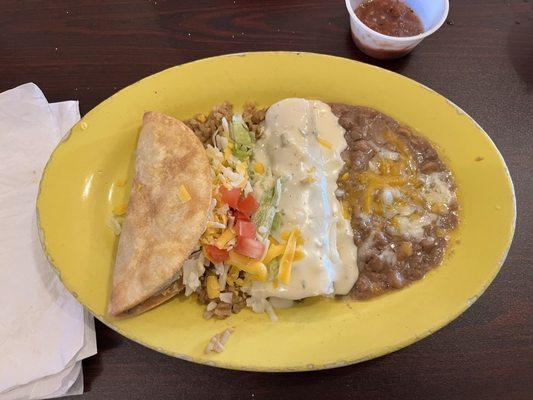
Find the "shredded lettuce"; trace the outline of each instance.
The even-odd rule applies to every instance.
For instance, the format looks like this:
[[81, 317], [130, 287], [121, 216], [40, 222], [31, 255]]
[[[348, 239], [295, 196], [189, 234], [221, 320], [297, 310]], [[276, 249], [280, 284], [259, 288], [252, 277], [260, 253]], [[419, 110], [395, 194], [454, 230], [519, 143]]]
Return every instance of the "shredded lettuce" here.
[[252, 153], [252, 148], [254, 140], [253, 134], [248, 130], [246, 125], [244, 121], [241, 116], [237, 114], [238, 115], [234, 115], [232, 121], [230, 125], [230, 130], [232, 138], [234, 142], [234, 146], [232, 150], [232, 154], [241, 161], [246, 161], [251, 157]]
[[279, 211], [275, 213], [272, 223], [270, 232], [277, 234], [280, 228], [281, 222], [281, 215]]
[[221, 120], [222, 132], [222, 136], [226, 138], [229, 138], [229, 125], [227, 119], [224, 117], [223, 116]]
[[246, 146], [235, 143], [233, 149], [232, 148], [232, 153], [235, 157], [241, 161], [245, 161], [249, 159], [252, 154], [252, 150]]
[[258, 228], [258, 231], [263, 238], [267, 238], [270, 233], [277, 211], [281, 195], [281, 179], [277, 178], [273, 186], [265, 192], [260, 201], [259, 210], [254, 215], [253, 220]]
[[255, 171], [252, 163], [248, 163], [247, 172], [248, 172], [249, 180], [251, 182], [252, 186], [256, 181], [258, 177], [258, 175]]
[[279, 270], [280, 257], [276, 257], [276, 258], [272, 260], [266, 265], [267, 269], [267, 281], [272, 281], [277, 277]]
[[243, 145], [252, 145], [252, 136], [245, 123], [240, 115], [234, 115], [231, 124], [230, 129], [232, 136], [236, 143]]

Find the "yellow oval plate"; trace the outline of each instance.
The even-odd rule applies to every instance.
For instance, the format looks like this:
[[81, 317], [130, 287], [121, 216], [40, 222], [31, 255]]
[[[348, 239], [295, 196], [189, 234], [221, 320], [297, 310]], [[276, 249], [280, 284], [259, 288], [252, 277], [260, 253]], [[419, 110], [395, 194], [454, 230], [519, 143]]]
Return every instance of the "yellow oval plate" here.
[[[197, 61], [160, 72], [122, 90], [93, 109], [73, 129], [70, 135], [53, 153], [43, 176], [37, 206], [44, 249], [66, 287], [99, 319], [120, 333], [148, 347], [180, 358], [231, 369], [267, 371], [291, 371], [330, 368], [363, 361], [404, 347], [430, 334], [458, 316], [482, 294], [502, 265], [513, 236], [515, 220], [515, 201], [512, 183], [503, 159], [485, 132], [466, 114], [442, 96], [409, 79], [382, 69], [345, 59], [308, 53], [266, 52], [224, 56]], [[203, 320], [203, 308], [192, 299], [177, 298], [149, 312], [132, 318], [114, 319], [105, 315], [117, 239], [106, 224], [113, 208], [128, 199], [129, 187], [121, 184], [131, 176], [134, 150], [143, 112], [157, 110], [183, 119], [200, 112], [208, 112], [213, 105], [228, 100], [240, 107], [245, 100], [254, 100], [265, 106], [284, 98], [294, 96], [348, 103], [373, 107], [416, 129], [438, 146], [456, 177], [461, 208], [461, 222], [455, 244], [442, 265], [420, 281], [403, 290], [365, 302], [324, 299], [310, 299], [290, 309], [278, 311], [279, 321], [271, 322], [266, 315], [258, 315], [246, 310], [225, 320]], [[206, 355], [203, 351], [209, 337], [228, 327], [236, 328], [223, 353]]]

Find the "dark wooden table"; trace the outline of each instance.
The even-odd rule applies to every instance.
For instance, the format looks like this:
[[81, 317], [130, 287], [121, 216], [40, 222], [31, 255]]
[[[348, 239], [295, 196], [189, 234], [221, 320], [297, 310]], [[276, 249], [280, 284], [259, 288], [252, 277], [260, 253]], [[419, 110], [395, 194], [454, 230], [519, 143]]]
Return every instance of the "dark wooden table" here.
[[440, 92], [464, 109], [485, 128], [501, 151], [511, 171], [517, 195], [518, 215], [516, 235], [508, 257], [499, 275], [483, 296], [464, 314], [439, 332], [401, 351], [358, 365], [320, 372], [281, 374], [265, 374], [228, 371], [197, 365], [160, 354], [140, 346], [97, 323], [99, 354], [84, 362], [86, 399], [314, 398], [439, 399], [533, 399], [533, 249], [533, 213], [528, 209], [533, 202], [533, 0], [453, 0], [448, 21], [439, 32], [427, 39], [411, 56], [392, 62], [377, 62], [361, 54], [350, 41], [347, 11], [342, 0], [229, 0], [195, 1], [134, 0], [84, 1], [53, 0], [43, 1], [0, 0], [0, 92], [31, 80], [39, 85], [50, 101], [78, 99], [83, 114], [119, 89], [164, 68], [209, 56], [235, 52], [269, 50], [299, 50], [337, 55], [378, 65], [406, 75]]

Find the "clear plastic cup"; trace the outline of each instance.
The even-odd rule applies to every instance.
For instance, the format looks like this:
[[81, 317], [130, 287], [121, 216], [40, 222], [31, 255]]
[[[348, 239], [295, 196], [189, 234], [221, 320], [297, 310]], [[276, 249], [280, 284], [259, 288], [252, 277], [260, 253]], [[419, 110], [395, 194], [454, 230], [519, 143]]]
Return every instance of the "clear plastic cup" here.
[[350, 19], [352, 38], [357, 47], [366, 54], [377, 59], [389, 59], [402, 57], [410, 52], [426, 37], [430, 35], [440, 28], [446, 19], [449, 11], [449, 0], [404, 0], [407, 5], [412, 8], [419, 17], [424, 27], [424, 33], [415, 36], [405, 37], [397, 37], [389, 36], [376, 32], [365, 25], [356, 15], [354, 10], [365, 0], [345, 0]]

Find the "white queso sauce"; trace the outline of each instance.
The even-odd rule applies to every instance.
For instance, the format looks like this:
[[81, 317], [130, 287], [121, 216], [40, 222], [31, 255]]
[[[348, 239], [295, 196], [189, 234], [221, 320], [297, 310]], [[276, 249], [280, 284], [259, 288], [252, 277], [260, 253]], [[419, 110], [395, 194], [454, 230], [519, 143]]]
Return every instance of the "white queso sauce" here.
[[295, 98], [289, 98], [272, 105], [266, 113], [263, 136], [257, 141], [253, 158], [272, 170], [273, 176], [282, 178], [282, 190], [279, 208], [282, 215], [281, 232], [299, 228], [304, 242], [299, 248], [304, 254], [304, 258], [293, 263], [291, 281], [286, 285], [280, 282], [275, 288], [272, 282], [254, 282], [248, 291], [254, 298], [267, 298], [271, 297], [294, 300], [321, 295], [347, 294], [352, 288], [358, 276], [357, 253], [350, 222], [343, 217], [341, 205], [335, 195], [338, 176], [344, 164], [340, 154], [346, 148], [345, 131], [338, 123], [338, 119], [331, 111], [331, 107], [320, 101]]

